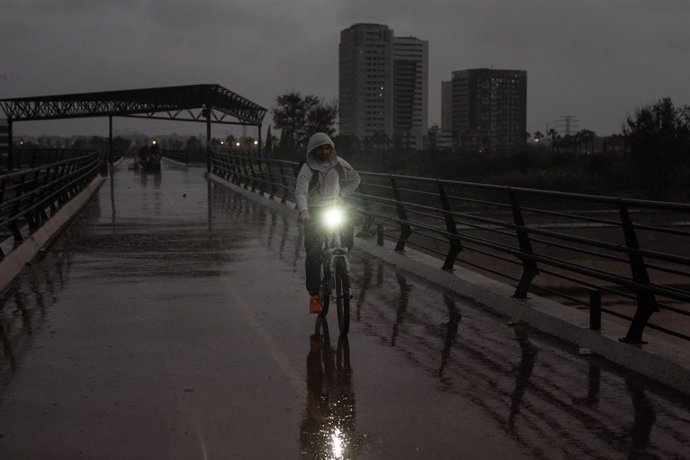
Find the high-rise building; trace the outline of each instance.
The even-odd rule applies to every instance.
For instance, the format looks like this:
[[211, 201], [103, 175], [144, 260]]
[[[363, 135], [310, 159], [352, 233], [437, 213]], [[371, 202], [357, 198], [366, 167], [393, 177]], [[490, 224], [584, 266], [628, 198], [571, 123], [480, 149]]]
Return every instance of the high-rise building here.
[[441, 84], [441, 131], [450, 133], [452, 130], [452, 81], [442, 81]]
[[393, 139], [396, 144], [406, 148], [423, 149], [425, 137], [428, 127], [428, 42], [414, 37], [393, 37], [393, 84], [394, 102]]
[[463, 150], [483, 150], [492, 151], [512, 149], [524, 145], [526, 138], [526, 111], [527, 77], [526, 71], [480, 68], [454, 71], [452, 79], [452, 126], [455, 143]]
[[414, 37], [394, 37], [392, 29], [385, 25], [360, 23], [341, 31], [339, 51], [339, 132], [362, 138], [383, 132], [392, 140], [402, 146], [419, 149], [423, 148], [423, 140], [428, 128], [428, 42]]
[[392, 58], [393, 42], [393, 31], [385, 25], [359, 23], [341, 31], [341, 39], [339, 47], [339, 130], [341, 134], [355, 135], [360, 138], [370, 136], [377, 132], [382, 132], [391, 138], [393, 137], [393, 62]]

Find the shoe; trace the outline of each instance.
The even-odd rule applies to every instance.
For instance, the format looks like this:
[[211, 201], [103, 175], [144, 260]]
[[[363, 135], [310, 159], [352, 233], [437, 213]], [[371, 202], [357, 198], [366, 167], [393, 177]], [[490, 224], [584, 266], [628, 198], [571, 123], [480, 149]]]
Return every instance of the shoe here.
[[315, 295], [310, 296], [309, 307], [310, 313], [314, 313], [318, 314], [322, 312], [322, 310], [320, 296], [317, 294]]

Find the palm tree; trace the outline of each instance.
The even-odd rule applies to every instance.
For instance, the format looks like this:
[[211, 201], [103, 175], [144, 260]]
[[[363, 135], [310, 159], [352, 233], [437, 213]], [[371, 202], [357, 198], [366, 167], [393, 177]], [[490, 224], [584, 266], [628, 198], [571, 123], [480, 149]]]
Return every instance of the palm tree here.
[[550, 128], [546, 136], [550, 138], [550, 144], [552, 148], [552, 151], [558, 148], [560, 143], [559, 140], [560, 140], [560, 136], [554, 128]]
[[541, 145], [541, 139], [545, 138], [544, 137], [543, 133], [542, 133], [539, 131], [535, 131], [534, 134], [534, 142], [539, 145]]

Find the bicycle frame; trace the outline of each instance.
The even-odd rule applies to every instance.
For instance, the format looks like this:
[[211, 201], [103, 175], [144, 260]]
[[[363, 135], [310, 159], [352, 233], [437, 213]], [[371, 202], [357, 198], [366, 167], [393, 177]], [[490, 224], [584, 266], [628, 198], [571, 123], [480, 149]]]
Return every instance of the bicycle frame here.
[[339, 226], [329, 228], [324, 225], [323, 244], [321, 255], [323, 273], [321, 289], [322, 309], [322, 315], [325, 316], [328, 312], [331, 299], [335, 299], [337, 306], [337, 313], [339, 326], [341, 334], [347, 334], [349, 327], [349, 303], [350, 299], [349, 288], [349, 277], [350, 263], [348, 255], [348, 248], [342, 245]]

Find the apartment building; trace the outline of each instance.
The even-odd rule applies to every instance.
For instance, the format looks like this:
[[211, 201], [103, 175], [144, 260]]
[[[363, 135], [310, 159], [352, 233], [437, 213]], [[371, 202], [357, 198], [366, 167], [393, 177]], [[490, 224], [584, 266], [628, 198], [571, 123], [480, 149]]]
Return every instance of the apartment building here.
[[404, 148], [420, 150], [424, 148], [424, 137], [428, 131], [428, 42], [414, 37], [393, 37], [393, 91], [394, 95], [393, 112], [393, 140], [395, 144]]
[[454, 71], [452, 75], [452, 128], [454, 141], [462, 151], [497, 151], [514, 149], [525, 144], [526, 121], [527, 71], [479, 68]]
[[428, 42], [414, 37], [394, 37], [392, 29], [385, 25], [362, 23], [355, 24], [341, 32], [339, 51], [339, 132], [363, 138], [382, 132], [397, 144], [403, 147], [423, 149], [423, 140], [428, 128]]
[[343, 134], [354, 135], [360, 138], [370, 136], [377, 132], [383, 132], [391, 138], [393, 137], [393, 31], [385, 25], [360, 23], [352, 26], [342, 31], [339, 47], [339, 132]]

